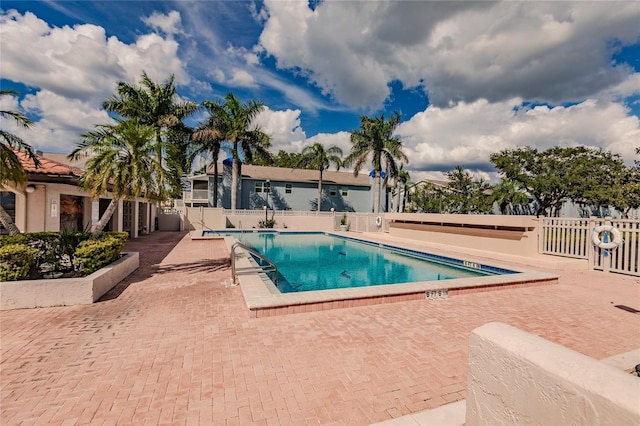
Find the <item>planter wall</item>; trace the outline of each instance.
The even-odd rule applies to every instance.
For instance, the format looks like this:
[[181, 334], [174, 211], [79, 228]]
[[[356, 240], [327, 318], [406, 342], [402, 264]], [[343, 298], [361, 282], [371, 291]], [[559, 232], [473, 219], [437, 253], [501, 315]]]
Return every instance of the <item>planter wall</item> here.
[[28, 308], [62, 306], [85, 304], [92, 304], [139, 267], [139, 254], [135, 252], [125, 252], [120, 259], [88, 276], [79, 278], [49, 279], [0, 282], [0, 310], [24, 309]]

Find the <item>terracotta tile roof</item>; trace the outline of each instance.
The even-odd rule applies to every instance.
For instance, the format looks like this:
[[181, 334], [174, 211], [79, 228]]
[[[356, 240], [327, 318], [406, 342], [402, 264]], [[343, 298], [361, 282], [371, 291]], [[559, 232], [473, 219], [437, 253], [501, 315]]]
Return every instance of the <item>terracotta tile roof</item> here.
[[66, 156], [69, 154], [60, 153], [42, 152], [38, 152], [38, 154], [47, 159], [66, 165], [85, 170], [86, 166], [86, 162], [93, 157], [88, 155], [82, 156], [76, 160], [71, 160]]
[[16, 151], [16, 154], [20, 160], [26, 172], [31, 175], [51, 175], [63, 177], [81, 177], [83, 173], [83, 170], [79, 168], [63, 164], [59, 162], [37, 155], [37, 157], [40, 163], [39, 167], [36, 167], [33, 160], [23, 151]]

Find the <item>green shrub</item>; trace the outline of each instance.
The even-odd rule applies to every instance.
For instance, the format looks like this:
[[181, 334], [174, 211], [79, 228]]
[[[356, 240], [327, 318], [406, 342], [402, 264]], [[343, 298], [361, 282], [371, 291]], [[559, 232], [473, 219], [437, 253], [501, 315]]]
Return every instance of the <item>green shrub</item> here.
[[259, 221], [258, 226], [260, 228], [274, 228], [276, 221], [273, 219], [268, 219], [264, 221]]
[[120, 254], [126, 243], [128, 238], [128, 234], [123, 232], [103, 232], [98, 238], [86, 240], [80, 243], [75, 251], [75, 264], [83, 271], [83, 275], [88, 275], [119, 258]]
[[90, 234], [86, 232], [76, 232], [64, 230], [60, 232], [41, 232], [4, 236], [0, 237], [0, 281], [9, 281], [42, 277], [47, 272], [60, 272], [72, 274], [65, 276], [89, 275], [105, 265], [117, 260], [128, 239], [128, 234], [123, 232], [104, 232], [96, 239], [89, 239]]
[[36, 249], [30, 247], [25, 244], [8, 244], [0, 247], [0, 281], [13, 281], [30, 278], [30, 269], [34, 264], [35, 259], [38, 253]]
[[10, 244], [21, 244], [25, 243], [26, 239], [25, 234], [17, 234], [13, 235], [4, 235], [0, 236], [0, 247], [3, 247]]

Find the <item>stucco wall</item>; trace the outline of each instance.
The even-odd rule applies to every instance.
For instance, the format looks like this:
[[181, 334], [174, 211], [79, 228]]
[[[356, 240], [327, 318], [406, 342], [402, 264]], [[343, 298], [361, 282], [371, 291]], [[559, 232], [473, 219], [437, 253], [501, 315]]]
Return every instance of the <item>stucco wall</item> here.
[[473, 331], [470, 338], [466, 415], [466, 425], [499, 424], [511, 425], [524, 424], [533, 425], [598, 424], [625, 425], [640, 424], [640, 379], [604, 363], [505, 324], [489, 323]]
[[[56, 232], [60, 231], [61, 202], [59, 198], [63, 195], [83, 197], [84, 201], [82, 229], [89, 229], [91, 224], [92, 206], [92, 199], [89, 194], [77, 186], [72, 184], [30, 182], [35, 188], [33, 192], [27, 192], [20, 189], [6, 188], [16, 194], [16, 215], [15, 222], [21, 232]], [[156, 211], [155, 205], [146, 204], [146, 200], [138, 198], [138, 203], [142, 203], [141, 207], [132, 209], [131, 229], [127, 229], [134, 238], [140, 233], [153, 231]], [[112, 230], [123, 231], [122, 211], [123, 201], [121, 200], [112, 217]], [[141, 221], [137, 220], [139, 211], [141, 215]], [[137, 229], [138, 223], [141, 223], [141, 228]], [[106, 196], [100, 198], [110, 198]]]
[[217, 230], [226, 228], [225, 219], [223, 215], [223, 209], [219, 208], [189, 207], [184, 207], [182, 230], [192, 231], [191, 230], [213, 229]]
[[539, 220], [531, 216], [477, 215], [399, 213], [398, 213], [388, 213], [383, 216], [389, 221], [389, 235], [435, 243], [496, 252], [517, 256], [532, 256], [538, 254], [538, 234]]

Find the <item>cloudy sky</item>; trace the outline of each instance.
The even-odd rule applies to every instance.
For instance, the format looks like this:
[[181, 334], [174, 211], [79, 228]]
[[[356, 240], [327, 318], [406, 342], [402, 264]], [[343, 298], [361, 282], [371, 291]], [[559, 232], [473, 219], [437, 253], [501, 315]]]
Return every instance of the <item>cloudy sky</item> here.
[[[414, 181], [429, 177], [435, 178], [459, 165], [479, 175], [496, 180], [488, 155], [499, 150], [523, 146], [540, 147], [586, 145], [618, 153], [631, 165], [640, 136], [640, 2], [582, 1], [577, 2], [299, 1], [18, 1], [2, 0], [0, 14], [0, 72], [2, 88], [20, 91], [20, 97], [2, 97], [2, 109], [24, 110], [36, 123], [29, 131], [14, 128], [12, 123], [3, 119], [2, 128], [17, 133], [38, 150], [69, 153], [85, 131], [111, 120], [100, 104], [114, 92], [117, 81], [137, 82], [143, 70], [158, 82], [174, 74], [181, 98], [196, 101], [220, 99], [230, 90], [243, 100], [261, 100], [267, 107], [257, 121], [272, 137], [273, 153], [281, 149], [296, 152], [315, 141], [349, 150], [349, 132], [359, 127], [359, 117], [400, 112], [403, 120], [397, 131], [411, 162], [405, 166]], [[192, 126], [204, 117], [200, 114], [191, 121]]]

